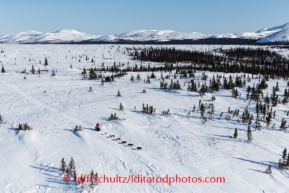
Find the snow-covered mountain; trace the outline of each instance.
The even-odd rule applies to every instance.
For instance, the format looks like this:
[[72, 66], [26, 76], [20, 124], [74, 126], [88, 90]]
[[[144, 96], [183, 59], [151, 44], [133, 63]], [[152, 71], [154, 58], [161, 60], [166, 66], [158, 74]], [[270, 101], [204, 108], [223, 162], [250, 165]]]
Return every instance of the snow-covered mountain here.
[[[289, 27], [289, 23], [287, 23], [282, 25], [270, 28], [264, 28], [255, 32], [243, 32], [237, 33], [231, 34], [233, 33], [219, 34], [215, 34], [210, 36], [210, 38], [234, 38], [251, 39], [256, 39], [256, 40], [265, 38], [281, 31]], [[280, 40], [276, 38], [275, 41], [280, 41]], [[261, 40], [258, 42], [266, 42]], [[282, 39], [281, 41], [283, 41]], [[287, 39], [286, 41], [288, 41]]]
[[12, 33], [1, 36], [0, 37], [0, 43], [22, 43], [29, 42], [34, 39], [42, 35], [43, 35], [43, 33], [36, 31], [26, 31], [28, 32]]
[[289, 27], [289, 22], [287, 23], [286, 23], [282, 25], [269, 28], [266, 28], [256, 31], [256, 33], [269, 32], [270, 32], [274, 33], [282, 30], [288, 27]]
[[79, 42], [94, 39], [101, 37], [100, 35], [94, 35], [83, 33], [73, 30], [60, 30], [55, 32], [49, 33], [44, 33], [33, 31], [22, 32], [13, 34], [14, 33], [11, 34], [0, 36], [0, 42], [3, 43], [56, 43], [75, 42]]
[[83, 33], [73, 30], [62, 30], [51, 33], [46, 33], [39, 36], [35, 39], [35, 42], [40, 42], [38, 43], [47, 42], [52, 43], [71, 42], [79, 42], [92, 39], [98, 38], [101, 36], [97, 35], [94, 35]]
[[13, 33], [0, 36], [0, 43], [67, 43], [88, 41], [89, 42], [116, 42], [120, 40], [131, 41], [151, 41], [162, 42], [174, 40], [196, 40], [210, 38], [224, 38], [233, 39], [237, 38], [246, 39], [259, 40], [258, 42], [262, 43], [267, 42], [277, 42], [284, 41], [289, 42], [289, 36], [288, 31], [289, 27], [289, 23], [287, 23], [282, 25], [270, 28], [266, 28], [253, 32], [230, 33], [222, 34], [206, 34], [195, 32], [185, 33], [187, 32], [178, 32], [170, 30], [139, 30], [113, 35], [94, 35], [80, 32], [73, 30], [60, 30], [55, 32], [49, 33], [43, 33], [35, 31], [30, 31], [17, 33]]
[[199, 39], [203, 39], [209, 37], [209, 35], [196, 32], [186, 33], [182, 32], [178, 32], [170, 30], [136, 30], [138, 31], [134, 31], [126, 33], [125, 33], [118, 35], [119, 40], [120, 39], [138, 41], [160, 41], [179, 40], [190, 39], [194, 40]]
[[276, 42], [289, 42], [289, 24], [288, 22], [284, 29], [278, 31], [270, 35], [265, 37], [258, 41], [259, 43]]

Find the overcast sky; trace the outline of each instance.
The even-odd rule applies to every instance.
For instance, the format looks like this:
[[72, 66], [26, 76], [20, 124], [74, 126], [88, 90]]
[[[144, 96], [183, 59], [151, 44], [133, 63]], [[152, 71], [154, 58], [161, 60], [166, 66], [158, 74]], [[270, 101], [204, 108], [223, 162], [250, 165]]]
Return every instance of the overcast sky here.
[[263, 28], [276, 26], [289, 22], [289, 0], [174, 0], [75, 0], [0, 0], [0, 34], [12, 33], [24, 31], [33, 30], [44, 32], [51, 32], [63, 29], [73, 29], [82, 32], [101, 35], [114, 34], [136, 30], [148, 29], [167, 30], [173, 30], [181, 32], [197, 32], [214, 34], [217, 33], [231, 33], [249, 31], [256, 31]]

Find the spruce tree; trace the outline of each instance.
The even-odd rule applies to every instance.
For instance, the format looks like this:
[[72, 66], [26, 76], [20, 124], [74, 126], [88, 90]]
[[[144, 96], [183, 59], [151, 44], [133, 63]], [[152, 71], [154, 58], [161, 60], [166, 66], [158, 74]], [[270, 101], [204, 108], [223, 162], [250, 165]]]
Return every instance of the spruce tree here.
[[69, 175], [70, 171], [68, 166], [65, 171], [66, 174]]
[[32, 66], [31, 73], [34, 74], [35, 74], [35, 70], [33, 64]]
[[74, 173], [75, 171], [75, 163], [73, 158], [72, 156], [69, 164], [69, 171]]
[[3, 64], [2, 65], [1, 73], [5, 73], [5, 70]]
[[200, 108], [200, 114], [203, 119], [205, 112], [205, 107], [203, 103], [201, 103]]
[[280, 127], [280, 131], [285, 131], [287, 127], [286, 126], [286, 120], [283, 118], [282, 118]]
[[90, 176], [90, 182], [89, 186], [92, 191], [97, 184], [98, 184], [97, 181], [98, 176], [97, 173], [95, 175], [93, 171], [91, 171]]
[[119, 110], [123, 110], [124, 108], [121, 102], [120, 105]]
[[118, 97], [121, 96], [120, 91], [118, 89], [117, 95]]
[[134, 76], [132, 75], [130, 79], [133, 83], [134, 81]]
[[282, 153], [282, 157], [283, 161], [285, 160], [287, 153], [287, 149], [285, 148]]
[[265, 172], [267, 174], [272, 174], [272, 172], [271, 165], [269, 165]]
[[273, 113], [269, 112], [267, 117], [266, 118], [266, 123], [268, 127], [271, 123], [272, 119], [272, 114]]
[[62, 175], [64, 173], [67, 167], [66, 163], [64, 159], [65, 158], [62, 158], [61, 163], [61, 167]]
[[261, 127], [259, 115], [258, 113], [257, 116], [255, 120], [255, 130], [260, 131], [261, 129]]
[[44, 66], [47, 66], [48, 65], [48, 61], [46, 57], [45, 58]]
[[238, 136], [238, 132], [237, 128], [235, 128], [234, 137], [235, 140]]
[[251, 143], [253, 138], [252, 137], [251, 128], [250, 130], [250, 126], [248, 123], [247, 134], [247, 142], [250, 143]]

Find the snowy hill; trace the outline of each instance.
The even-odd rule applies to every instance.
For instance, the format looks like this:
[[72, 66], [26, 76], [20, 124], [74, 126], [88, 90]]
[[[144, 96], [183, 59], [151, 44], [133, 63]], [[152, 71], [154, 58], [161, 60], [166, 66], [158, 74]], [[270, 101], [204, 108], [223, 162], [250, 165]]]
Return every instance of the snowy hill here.
[[[182, 90], [172, 91], [160, 89], [161, 72], [155, 72], [156, 78], [151, 78], [151, 84], [143, 83], [152, 72], [130, 72], [126, 75], [101, 85], [101, 79], [90, 80], [82, 79], [82, 68], [101, 68], [103, 64], [110, 66], [124, 64], [124, 68], [135, 65], [158, 66], [159, 63], [138, 61], [123, 53], [135, 45], [15, 45], [3, 44], [1, 47], [0, 60], [7, 71], [0, 76], [0, 111], [3, 121], [0, 125], [0, 164], [3, 172], [0, 177], [0, 192], [24, 193], [29, 192], [62, 193], [81, 192], [81, 185], [76, 185], [73, 181], [65, 182], [60, 170], [60, 161], [63, 157], [68, 165], [71, 156], [75, 159], [77, 175], [88, 174], [93, 170], [101, 176], [105, 175], [111, 177], [118, 176], [140, 175], [148, 177], [180, 176], [185, 177], [225, 177], [225, 183], [183, 182], [169, 184], [165, 183], [100, 183], [93, 192], [105, 193], [110, 192], [143, 192], [147, 193], [156, 192], [206, 193], [211, 192], [221, 193], [242, 192], [289, 192], [288, 170], [278, 170], [278, 161], [281, 157], [284, 148], [289, 148], [288, 132], [279, 131], [280, 122], [283, 117], [288, 121], [288, 117], [284, 111], [288, 111], [288, 104], [279, 104], [272, 109], [277, 113], [269, 127], [263, 121], [261, 132], [252, 130], [253, 140], [251, 144], [246, 142], [247, 136], [247, 125], [238, 120], [246, 107], [251, 112], [255, 111], [256, 102], [246, 100], [247, 87], [258, 83], [258, 76], [245, 75], [251, 80], [246, 82], [246, 86], [238, 87], [241, 96], [233, 99], [231, 91], [223, 89], [200, 97], [198, 92], [187, 92], [188, 78], [181, 78], [180, 75], [163, 71], [163, 77], [169, 76], [167, 80], [178, 80], [182, 86]], [[199, 107], [199, 100], [206, 104], [213, 103], [215, 108], [213, 119], [209, 119], [204, 123], [198, 111], [192, 112], [194, 106]], [[204, 50], [214, 52], [217, 48], [228, 49], [235, 46], [205, 46], [172, 45], [167, 47], [186, 50]], [[284, 89], [288, 89], [287, 82], [280, 79], [270, 80], [264, 92], [270, 94], [278, 81], [280, 90], [276, 93], [282, 98]], [[195, 72], [194, 80], [203, 84], [213, 77], [213, 72], [206, 72], [208, 80], [202, 80], [202, 72]], [[152, 115], [142, 113], [142, 103], [155, 106], [157, 112]], [[16, 130], [20, 123], [27, 123], [34, 128], [30, 131]], [[229, 106], [231, 110], [240, 109], [240, 115], [227, 119]], [[112, 113], [116, 113], [121, 120], [107, 120]], [[220, 72], [219, 76], [234, 77], [238, 74]], [[36, 69], [41, 69], [41, 74], [31, 74], [32, 64]], [[83, 131], [72, 132], [75, 125], [82, 125]], [[288, 57], [289, 50], [273, 49]], [[273, 173], [269, 175], [263, 172], [271, 164]], [[170, 116], [163, 116], [161, 112], [170, 108]], [[138, 73], [141, 80], [130, 81], [132, 75], [136, 77]], [[100, 123], [101, 131], [97, 132], [94, 128], [96, 123]], [[231, 138], [236, 127], [238, 131], [237, 139]], [[48, 66], [43, 66], [44, 57], [48, 58]], [[120, 102], [125, 107], [119, 111]], [[53, 69], [57, 75], [50, 76]], [[116, 97], [118, 89], [122, 96]], [[216, 101], [211, 100], [212, 95], [216, 96]], [[110, 76], [110, 71], [102, 74]], [[162, 46], [148, 45], [155, 47], [161, 48]], [[25, 68], [27, 73], [21, 73]], [[136, 148], [142, 146], [142, 151]], [[85, 60], [86, 55], [90, 60]], [[134, 146], [125, 145], [130, 143]], [[95, 62], [91, 62], [92, 57]]]
[[289, 25], [288, 23], [287, 27], [281, 30], [266, 37], [258, 41], [259, 43], [276, 42], [289, 42]]
[[35, 39], [42, 35], [43, 33], [35, 31], [28, 31], [26, 32], [22, 32], [14, 34], [14, 33], [4, 35], [0, 36], [0, 43], [22, 43], [31, 42]]
[[202, 39], [207, 38], [209, 35], [199, 33], [195, 32], [189, 33], [178, 32], [170, 30], [136, 30], [138, 31], [134, 31], [117, 35], [118, 38], [120, 39], [138, 41], [163, 41], [176, 40], [193, 39], [191, 40]]
[[[33, 31], [24, 32], [8, 34], [0, 36], [0, 43], [59, 43], [86, 42], [116, 42], [120, 40], [133, 41], [151, 41], [162, 42], [174, 40], [197, 40], [211, 38], [221, 38], [234, 39], [238, 38], [243, 39], [249, 39], [256, 40], [268, 37], [270, 36], [270, 41], [269, 39], [260, 40], [260, 42], [288, 41], [285, 28], [287, 30], [289, 23], [286, 24], [275, 27], [262, 29], [255, 32], [225, 33], [227, 34], [206, 34], [195, 32], [186, 33], [184, 32], [178, 32], [170, 30], [139, 30], [113, 35], [94, 35], [80, 32], [73, 30], [60, 30], [55, 32], [49, 33], [44, 33]], [[274, 34], [276, 34], [276, 37], [270, 35]]]
[[53, 43], [70, 42], [79, 42], [97, 38], [101, 37], [98, 35], [92, 35], [84, 33], [79, 32], [74, 30], [60, 30], [53, 33], [46, 33], [36, 37], [34, 41], [38, 43], [44, 43], [42, 42], [49, 43]]
[[262, 33], [267, 32], [274, 33], [284, 29], [288, 27], [289, 27], [289, 23], [286, 23], [282, 25], [269, 28], [266, 28], [256, 31], [256, 33]]
[[92, 35], [84, 33], [79, 32], [74, 30], [60, 30], [55, 32], [49, 33], [43, 33], [34, 31], [22, 32], [14, 34], [9, 34], [1, 36], [0, 37], [0, 42], [3, 43], [56, 43], [75, 42], [79, 42], [87, 40], [94, 39], [101, 37], [102, 36], [96, 35]]

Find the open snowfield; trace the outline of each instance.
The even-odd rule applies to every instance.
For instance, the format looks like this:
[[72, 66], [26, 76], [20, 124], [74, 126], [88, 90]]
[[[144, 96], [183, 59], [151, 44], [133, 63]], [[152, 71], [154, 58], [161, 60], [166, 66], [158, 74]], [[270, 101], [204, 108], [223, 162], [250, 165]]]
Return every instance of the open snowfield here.
[[[100, 79], [83, 81], [81, 73], [83, 68], [88, 68], [112, 66], [114, 62], [132, 66], [142, 63], [133, 59], [127, 54], [126, 47], [144, 47], [136, 45], [23, 45], [1, 44], [0, 49], [5, 51], [0, 54], [0, 63], [5, 67], [6, 73], [0, 75], [0, 113], [5, 121], [0, 126], [0, 163], [2, 172], [0, 178], [0, 192], [46, 193], [69, 192], [81, 192], [80, 184], [76, 186], [72, 181], [66, 183], [61, 175], [60, 162], [63, 157], [68, 162], [72, 156], [75, 160], [77, 174], [89, 174], [92, 170], [100, 175], [115, 176], [141, 175], [150, 177], [157, 176], [165, 177], [166, 173], [170, 176], [221, 177], [225, 177], [225, 183], [174, 183], [170, 185], [166, 183], [101, 183], [91, 192], [133, 192], [169, 192], [173, 193], [200, 192], [208, 193], [213, 192], [289, 192], [289, 172], [277, 170], [278, 161], [281, 157], [284, 148], [289, 148], [289, 132], [278, 131], [282, 117], [289, 121], [284, 111], [289, 111], [288, 105], [279, 104], [272, 110], [276, 110], [276, 117], [268, 128], [263, 122], [261, 131], [255, 131], [252, 126], [253, 140], [251, 144], [246, 142], [247, 125], [237, 121], [240, 117], [235, 117], [229, 120], [225, 119], [228, 109], [240, 109], [240, 116], [247, 105], [246, 96], [246, 86], [259, 82], [255, 77], [242, 88], [238, 88], [242, 96], [236, 99], [231, 96], [231, 91], [221, 89], [217, 92], [209, 93], [201, 98], [198, 93], [186, 91], [188, 79], [178, 78], [183, 89], [176, 91], [160, 90], [160, 72], [155, 73], [157, 77], [147, 84], [143, 80], [152, 72], [131, 72], [112, 83], [105, 82], [102, 87]], [[214, 103], [215, 109], [214, 118], [203, 123], [199, 112], [188, 114], [194, 106], [198, 107], [200, 98], [203, 103]], [[277, 94], [283, 97], [284, 89], [289, 88], [285, 80], [269, 80], [265, 93], [272, 94], [272, 88], [278, 81], [280, 89]], [[176, 49], [197, 50], [212, 50], [217, 47], [233, 47], [231, 46], [185, 46], [175, 45]], [[156, 114], [150, 115], [141, 113], [143, 103], [155, 106]], [[17, 131], [18, 123], [27, 123], [34, 128], [30, 131]], [[111, 113], [116, 113], [121, 120], [107, 121]], [[40, 75], [29, 73], [33, 64], [35, 71], [48, 69]], [[113, 139], [119, 138], [135, 145], [129, 147]], [[130, 76], [141, 75], [141, 81], [130, 82]], [[256, 103], [252, 101], [249, 106], [249, 112], [255, 112]], [[265, 169], [272, 164], [272, 175], [264, 174]], [[162, 116], [161, 111], [170, 109], [171, 116]], [[81, 125], [84, 129], [78, 132], [73, 132], [75, 125]], [[276, 50], [288, 58], [289, 50]], [[94, 128], [96, 123], [100, 123], [102, 131], [96, 132]], [[238, 131], [238, 139], [231, 138], [236, 127]], [[196, 72], [196, 81], [203, 72]], [[124, 105], [124, 111], [119, 110], [120, 103]], [[48, 60], [48, 66], [44, 66], [45, 56]], [[206, 72], [210, 79], [214, 75], [210, 72]], [[51, 70], [55, 70], [56, 76], [51, 76]], [[118, 89], [122, 97], [116, 97]], [[216, 96], [216, 101], [211, 100], [212, 95]], [[28, 75], [21, 73], [25, 68]], [[170, 74], [163, 71], [164, 76]], [[140, 151], [135, 147], [143, 147]], [[223, 117], [218, 116], [224, 111]], [[150, 62], [151, 65], [161, 65]], [[115, 138], [108, 137], [115, 134]], [[144, 61], [143, 65], [150, 64]], [[275, 128], [271, 129], [274, 122]], [[147, 93], [141, 93], [145, 89]], [[89, 61], [85, 60], [88, 55]], [[95, 63], [91, 62], [92, 57]]]

